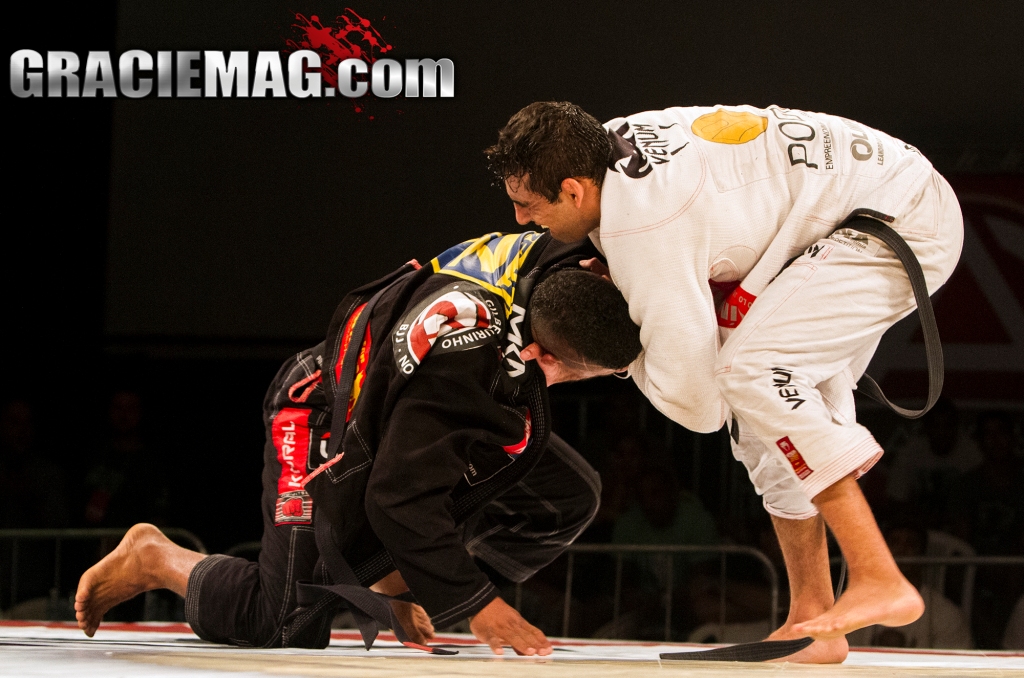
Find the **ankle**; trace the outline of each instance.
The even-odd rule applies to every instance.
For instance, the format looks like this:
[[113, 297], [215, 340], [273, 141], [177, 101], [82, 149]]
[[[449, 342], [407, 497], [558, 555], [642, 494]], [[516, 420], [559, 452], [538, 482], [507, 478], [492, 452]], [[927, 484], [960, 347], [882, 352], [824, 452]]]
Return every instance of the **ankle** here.
[[789, 627], [793, 625], [811, 620], [831, 609], [832, 605], [825, 606], [804, 606], [795, 610], [791, 610], [786, 619], [784, 626]]
[[831, 590], [813, 595], [803, 595], [795, 596], [790, 606], [787, 618], [787, 624], [806, 621], [826, 612], [834, 606], [835, 600]]
[[874, 570], [869, 569], [859, 572], [851, 571], [846, 589], [865, 587], [889, 589], [893, 590], [916, 589], [897, 567], [891, 568], [881, 568]]

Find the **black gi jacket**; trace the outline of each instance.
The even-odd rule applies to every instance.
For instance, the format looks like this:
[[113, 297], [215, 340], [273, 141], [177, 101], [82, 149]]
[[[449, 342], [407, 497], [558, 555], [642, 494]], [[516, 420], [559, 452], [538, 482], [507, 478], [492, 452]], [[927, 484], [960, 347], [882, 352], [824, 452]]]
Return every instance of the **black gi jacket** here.
[[551, 427], [544, 375], [534, 364], [519, 360], [518, 350], [531, 342], [525, 311], [533, 284], [552, 267], [577, 266], [579, 260], [597, 254], [588, 241], [571, 246], [557, 243], [547, 233], [504, 236], [494, 234], [453, 248], [422, 268], [394, 282], [400, 272], [348, 294], [334, 315], [324, 351], [323, 382], [334, 413], [341, 413], [336, 399], [346, 328], [351, 332], [355, 313], [375, 293], [393, 282], [381, 295], [370, 315], [365, 375], [357, 376], [358, 392], [340, 447], [335, 440], [329, 455], [310, 455], [311, 473], [305, 486], [313, 501], [315, 521], [330, 523], [330, 544], [321, 544], [321, 529], [316, 533], [322, 559], [332, 551], [341, 553], [364, 586], [398, 568], [414, 596], [440, 628], [478, 612], [498, 594], [466, 549], [459, 525], [525, 476], [544, 450]]

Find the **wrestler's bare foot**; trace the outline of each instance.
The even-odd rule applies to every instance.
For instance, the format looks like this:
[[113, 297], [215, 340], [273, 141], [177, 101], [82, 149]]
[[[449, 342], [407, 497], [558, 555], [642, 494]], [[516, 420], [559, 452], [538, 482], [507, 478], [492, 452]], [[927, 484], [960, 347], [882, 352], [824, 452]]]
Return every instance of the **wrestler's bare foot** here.
[[[845, 636], [827, 640], [816, 640], [808, 647], [792, 655], [772, 661], [780, 663], [833, 664], [843, 663], [848, 655], [849, 646]], [[790, 640], [804, 638], [807, 634], [798, 633], [794, 632], [791, 624], [787, 623], [769, 636], [766, 640]]]
[[143, 592], [160, 588], [168, 588], [182, 595], [192, 566], [204, 556], [175, 545], [154, 526], [149, 524], [139, 524], [132, 527], [115, 549], [82, 575], [75, 599], [75, 609], [79, 627], [90, 637], [94, 635], [105, 613], [113, 607]]
[[818, 640], [827, 640], [840, 638], [855, 630], [877, 624], [893, 627], [903, 626], [919, 619], [924, 611], [924, 602], [916, 589], [902, 575], [889, 579], [869, 579], [852, 583], [831, 609], [809, 621], [793, 625], [792, 631], [801, 636], [811, 636]]

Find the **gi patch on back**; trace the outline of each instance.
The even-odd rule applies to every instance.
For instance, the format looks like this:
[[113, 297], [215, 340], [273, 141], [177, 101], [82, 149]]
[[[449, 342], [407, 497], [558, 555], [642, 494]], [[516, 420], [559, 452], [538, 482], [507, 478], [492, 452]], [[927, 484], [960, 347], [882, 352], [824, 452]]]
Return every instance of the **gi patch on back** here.
[[501, 299], [478, 285], [466, 282], [457, 282], [446, 286], [415, 306], [402, 320], [393, 331], [394, 357], [399, 370], [407, 376], [412, 374], [430, 352], [441, 353], [473, 349], [496, 341], [503, 335], [505, 322]]

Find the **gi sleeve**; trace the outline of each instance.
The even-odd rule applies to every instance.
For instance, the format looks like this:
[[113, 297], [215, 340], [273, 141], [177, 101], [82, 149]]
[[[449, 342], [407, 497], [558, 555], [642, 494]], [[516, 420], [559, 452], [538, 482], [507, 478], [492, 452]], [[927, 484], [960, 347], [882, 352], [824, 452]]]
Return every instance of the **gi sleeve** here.
[[706, 433], [717, 431], [724, 425], [729, 409], [715, 381], [715, 366], [718, 350], [718, 331], [712, 294], [703, 271], [695, 270], [691, 261], [679, 253], [665, 252], [665, 245], [654, 237], [646, 235], [629, 240], [630, 253], [609, 260], [613, 280], [627, 298], [633, 320], [640, 325], [643, 351], [630, 367], [630, 373], [638, 387], [657, 409], [677, 423], [695, 432]]
[[452, 517], [452, 493], [476, 455], [506, 455], [502, 447], [523, 439], [522, 421], [497, 403], [489, 391], [500, 368], [496, 352], [490, 346], [471, 350], [429, 356], [414, 374], [398, 399], [381, 442], [368, 481], [364, 506], [371, 526], [388, 551], [414, 596], [440, 629], [476, 613], [497, 596], [497, 590], [475, 564]]

